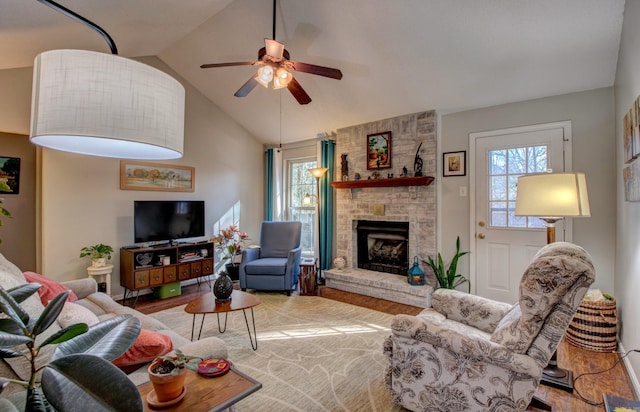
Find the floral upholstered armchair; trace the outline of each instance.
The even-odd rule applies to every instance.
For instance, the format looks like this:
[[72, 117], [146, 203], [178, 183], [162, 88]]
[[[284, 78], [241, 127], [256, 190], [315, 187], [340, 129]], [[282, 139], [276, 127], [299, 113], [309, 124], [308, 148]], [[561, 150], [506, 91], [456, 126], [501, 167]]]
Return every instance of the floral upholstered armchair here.
[[586, 291], [595, 279], [594, 269], [589, 255], [581, 247], [565, 242], [556, 242], [543, 247], [532, 260], [521, 279], [519, 301], [514, 306], [453, 290], [437, 289], [432, 298], [432, 307], [415, 316], [397, 315], [391, 323], [392, 335], [385, 340], [384, 352], [389, 361], [385, 377], [386, 383], [392, 393], [393, 401], [413, 411], [524, 411], [531, 400], [538, 385], [544, 368], [561, 340]]

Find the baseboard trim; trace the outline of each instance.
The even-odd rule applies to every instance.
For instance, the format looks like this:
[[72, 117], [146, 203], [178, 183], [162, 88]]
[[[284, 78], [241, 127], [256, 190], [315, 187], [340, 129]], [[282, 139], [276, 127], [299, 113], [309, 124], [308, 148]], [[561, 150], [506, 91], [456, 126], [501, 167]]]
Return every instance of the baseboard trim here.
[[[628, 376], [632, 384], [636, 398], [636, 399], [640, 399], [640, 383], [636, 375], [633, 370], [628, 355], [623, 360], [623, 364], [626, 370]], [[618, 342], [619, 353], [625, 354], [627, 352], [621, 342]]]

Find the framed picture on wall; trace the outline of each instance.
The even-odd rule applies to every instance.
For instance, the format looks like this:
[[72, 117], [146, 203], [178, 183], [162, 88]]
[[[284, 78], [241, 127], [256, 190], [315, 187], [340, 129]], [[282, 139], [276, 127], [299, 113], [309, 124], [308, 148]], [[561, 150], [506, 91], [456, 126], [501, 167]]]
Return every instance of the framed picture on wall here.
[[391, 168], [391, 131], [379, 133], [367, 135], [367, 170], [373, 170]]
[[122, 160], [120, 171], [120, 190], [138, 190], [174, 192], [193, 192], [195, 189], [195, 169], [194, 167], [136, 161]]
[[466, 176], [466, 151], [459, 151], [457, 152], [449, 152], [443, 153], [443, 177], [454, 176]]
[[0, 156], [0, 194], [19, 194], [20, 182], [20, 158]]

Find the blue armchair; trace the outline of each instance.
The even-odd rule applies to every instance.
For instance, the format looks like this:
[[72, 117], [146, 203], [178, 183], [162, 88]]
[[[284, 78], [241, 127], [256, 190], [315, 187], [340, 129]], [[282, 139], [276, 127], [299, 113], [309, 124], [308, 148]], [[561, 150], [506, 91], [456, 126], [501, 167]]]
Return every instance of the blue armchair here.
[[296, 286], [300, 269], [301, 253], [301, 222], [290, 221], [286, 222], [265, 222], [261, 223], [260, 248], [250, 248], [243, 250], [241, 263], [239, 269], [239, 278], [241, 290], [245, 291], [246, 289], [286, 291], [288, 297]]

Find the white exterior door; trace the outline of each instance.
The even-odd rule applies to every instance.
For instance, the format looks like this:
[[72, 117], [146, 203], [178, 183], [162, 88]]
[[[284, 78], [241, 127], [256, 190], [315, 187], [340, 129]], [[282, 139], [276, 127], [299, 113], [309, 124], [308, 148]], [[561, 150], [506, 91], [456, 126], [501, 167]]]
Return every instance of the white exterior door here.
[[[570, 165], [569, 150], [570, 122], [557, 123], [470, 134], [470, 145], [472, 164], [471, 223], [471, 250], [472, 278], [477, 295], [504, 302], [513, 303], [517, 302], [519, 282], [524, 270], [533, 256], [546, 242], [546, 225], [541, 219], [514, 215], [518, 177], [524, 174], [545, 172], [549, 169], [555, 172], [568, 171], [565, 165]], [[564, 220], [556, 224], [556, 240], [565, 240]]]

